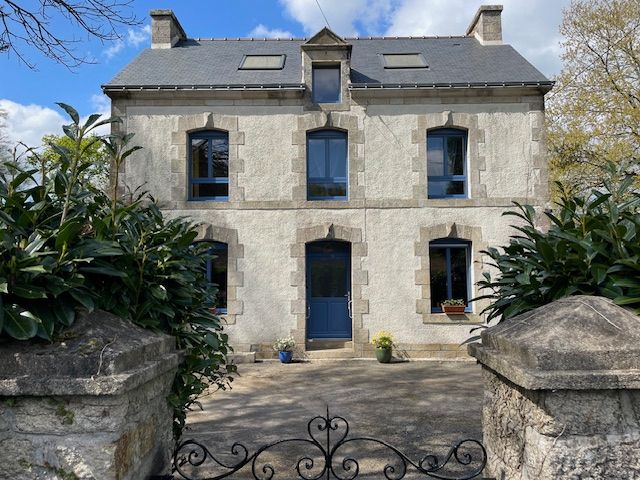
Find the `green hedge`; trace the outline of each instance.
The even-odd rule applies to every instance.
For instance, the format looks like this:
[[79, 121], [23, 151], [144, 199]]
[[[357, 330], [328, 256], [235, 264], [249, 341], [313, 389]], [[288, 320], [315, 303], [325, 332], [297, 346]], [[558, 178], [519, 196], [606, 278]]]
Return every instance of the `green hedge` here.
[[484, 310], [490, 319], [507, 319], [558, 299], [572, 295], [596, 295], [611, 298], [615, 303], [630, 307], [640, 314], [640, 197], [635, 189], [635, 177], [631, 175], [621, 176], [614, 164], [609, 164], [609, 178], [624, 178], [620, 183], [606, 182], [605, 189], [580, 196], [573, 196], [563, 193], [555, 211], [543, 212], [549, 225], [548, 230], [536, 228], [536, 212], [532, 206], [516, 204], [517, 210], [504, 213], [521, 219], [521, 223], [512, 226], [520, 232], [511, 237], [508, 245], [501, 248], [490, 248], [483, 252], [490, 257], [492, 266], [499, 270], [494, 278], [488, 272], [477, 285], [491, 292], [476, 299], [490, 299], [492, 303]]
[[[177, 347], [185, 350], [185, 358], [175, 379], [169, 401], [174, 409], [174, 431], [176, 438], [180, 436], [188, 409], [195, 403], [197, 396], [210, 386], [223, 389], [228, 387], [236, 368], [227, 361], [227, 355], [232, 351], [218, 317], [214, 314], [216, 290], [206, 280], [207, 246], [194, 242], [196, 234], [193, 224], [184, 219], [165, 219], [156, 203], [148, 195], [140, 194], [127, 204], [118, 199], [115, 189], [109, 194], [82, 183], [82, 172], [88, 166], [81, 161], [87, 146], [86, 137], [99, 125], [117, 120], [99, 121], [99, 116], [92, 116], [81, 126], [77, 111], [61, 103], [73, 121], [63, 129], [72, 142], [74, 148], [56, 147], [61, 159], [60, 167], [37, 179], [38, 170], [24, 170], [14, 164], [6, 164], [6, 173], [0, 177], [0, 334], [20, 340], [40, 339], [53, 342], [64, 329], [72, 325], [78, 314], [100, 308], [130, 320], [142, 327], [175, 335]], [[116, 168], [116, 185], [118, 172], [124, 160], [139, 147], [128, 147], [132, 135], [103, 138]]]

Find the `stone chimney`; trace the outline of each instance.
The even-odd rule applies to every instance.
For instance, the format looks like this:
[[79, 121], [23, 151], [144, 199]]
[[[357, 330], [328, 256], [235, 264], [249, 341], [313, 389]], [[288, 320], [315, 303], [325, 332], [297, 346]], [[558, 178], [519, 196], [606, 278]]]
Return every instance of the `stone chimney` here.
[[152, 41], [151, 48], [156, 49], [171, 48], [175, 46], [179, 41], [188, 39], [186, 34], [172, 10], [151, 10], [150, 14], [152, 21]]
[[475, 37], [482, 45], [493, 45], [502, 44], [501, 13], [503, 9], [503, 5], [484, 5], [480, 6], [467, 30], [466, 35]]

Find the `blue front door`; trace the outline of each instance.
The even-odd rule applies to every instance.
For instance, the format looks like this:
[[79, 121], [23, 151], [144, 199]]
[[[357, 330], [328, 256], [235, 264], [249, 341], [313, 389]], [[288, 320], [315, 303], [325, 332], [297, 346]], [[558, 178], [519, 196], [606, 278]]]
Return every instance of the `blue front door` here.
[[351, 274], [350, 261], [351, 255], [349, 243], [336, 241], [320, 241], [307, 244], [306, 248], [307, 294], [307, 339], [351, 339], [352, 330], [349, 305], [351, 285]]

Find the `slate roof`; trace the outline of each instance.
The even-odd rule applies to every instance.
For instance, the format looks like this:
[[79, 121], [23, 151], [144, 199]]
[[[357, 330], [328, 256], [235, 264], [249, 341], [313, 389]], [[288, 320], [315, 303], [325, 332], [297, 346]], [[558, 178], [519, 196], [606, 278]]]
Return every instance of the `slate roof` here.
[[[415, 86], [504, 84], [551, 85], [550, 81], [509, 45], [481, 45], [474, 37], [387, 38], [344, 39], [352, 45], [351, 80], [353, 88], [372, 88], [384, 86]], [[165, 87], [170, 88], [206, 87], [216, 88], [225, 86], [275, 88], [302, 88], [301, 46], [306, 39], [280, 40], [220, 39], [208, 40], [191, 39], [180, 42], [172, 49], [145, 49], [107, 84], [104, 89]], [[379, 56], [385, 53], [423, 53], [429, 68], [413, 69], [384, 69]], [[245, 54], [286, 54], [283, 70], [237, 70]]]

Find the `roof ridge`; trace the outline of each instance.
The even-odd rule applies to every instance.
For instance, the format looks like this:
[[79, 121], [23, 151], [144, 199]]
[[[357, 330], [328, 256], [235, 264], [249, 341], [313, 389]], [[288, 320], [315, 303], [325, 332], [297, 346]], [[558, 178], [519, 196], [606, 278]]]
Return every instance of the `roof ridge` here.
[[204, 37], [187, 38], [186, 41], [252, 41], [257, 42], [268, 41], [266, 42], [275, 41], [305, 41], [308, 39], [305, 37], [276, 38], [268, 38], [246, 37], [220, 37], [218, 38], [214, 37], [210, 38]]
[[[256, 42], [289, 41], [307, 41], [308, 37], [285, 37], [281, 38], [245, 37], [195, 37], [193, 38], [188, 38], [184, 41], [249, 41]], [[418, 39], [453, 39], [474, 38], [466, 35], [437, 35], [433, 36], [374, 36], [352, 37], [344, 37], [345, 40], [395, 40]]]
[[414, 36], [376, 36], [354, 37], [345, 37], [345, 40], [393, 40], [416, 39], [443, 39], [474, 38], [464, 35], [449, 35], [421, 36], [418, 35]]

